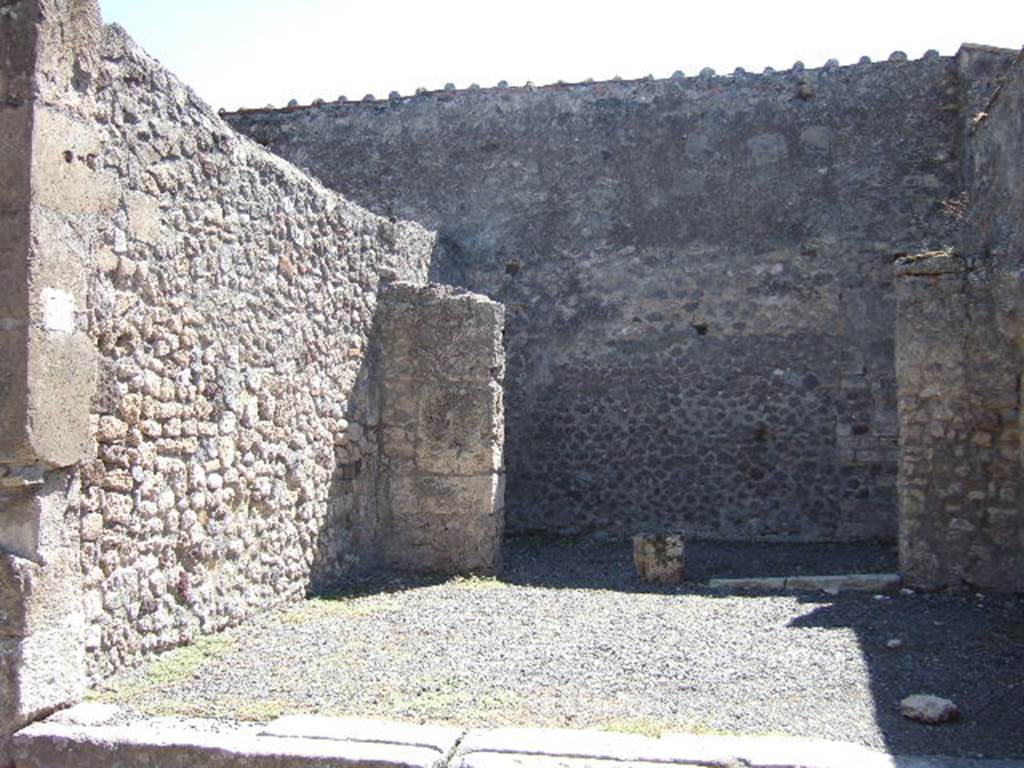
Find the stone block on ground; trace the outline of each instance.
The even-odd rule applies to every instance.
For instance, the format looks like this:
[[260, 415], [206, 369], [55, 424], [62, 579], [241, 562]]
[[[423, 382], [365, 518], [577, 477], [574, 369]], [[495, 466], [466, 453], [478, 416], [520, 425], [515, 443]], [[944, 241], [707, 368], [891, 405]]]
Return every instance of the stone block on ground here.
[[905, 697], [900, 704], [901, 714], [906, 718], [929, 724], [935, 724], [955, 721], [960, 719], [961, 714], [959, 709], [955, 703], [948, 699], [929, 694], [915, 694]]
[[638, 575], [645, 581], [663, 584], [677, 584], [681, 582], [684, 574], [684, 544], [682, 536], [677, 534], [659, 534], [641, 533], [633, 536], [633, 556]]

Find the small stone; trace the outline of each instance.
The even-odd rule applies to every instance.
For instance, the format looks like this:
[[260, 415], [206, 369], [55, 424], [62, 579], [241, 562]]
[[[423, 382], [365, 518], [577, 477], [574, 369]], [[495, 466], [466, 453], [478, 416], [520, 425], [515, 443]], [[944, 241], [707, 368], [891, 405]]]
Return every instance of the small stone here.
[[291, 99], [290, 101], [289, 99], [287, 106], [291, 108], [297, 107], [299, 102], [295, 99]]
[[868, 56], [862, 56], [858, 61], [858, 63], [863, 65], [866, 64], [870, 64], [872, 59]]
[[453, 92], [457, 89], [454, 83], [449, 82], [444, 85], [444, 90], [448, 92]]
[[897, 650], [901, 648], [904, 642], [899, 638], [890, 638], [886, 643], [886, 647], [891, 650]]
[[903, 699], [900, 704], [901, 713], [904, 717], [924, 723], [933, 724], [943, 723], [958, 720], [962, 714], [955, 703], [948, 699], [929, 694], [914, 694]]
[[207, 476], [206, 481], [207, 487], [211, 490], [218, 490], [223, 487], [224, 481], [222, 475], [218, 473], [212, 473]]
[[902, 51], [898, 50], [893, 52], [892, 52], [888, 58], [889, 62], [903, 62], [907, 61], [908, 57], [906, 53]]
[[676, 70], [671, 74], [672, 79], [680, 79], [685, 78], [685, 73], [681, 70]]
[[714, 69], [709, 67], [704, 67], [700, 72], [700, 78], [709, 78], [714, 77], [716, 73]]
[[113, 416], [105, 415], [98, 418], [97, 439], [99, 442], [110, 443], [121, 441], [126, 438], [128, 430], [128, 424]]
[[98, 540], [102, 532], [103, 526], [103, 517], [98, 513], [91, 513], [84, 516], [81, 523], [81, 537], [82, 541], [94, 541]]
[[684, 570], [684, 544], [682, 536], [675, 534], [657, 534], [641, 533], [633, 536], [633, 551], [634, 563], [640, 578], [646, 581], [664, 584], [677, 584], [682, 581]]

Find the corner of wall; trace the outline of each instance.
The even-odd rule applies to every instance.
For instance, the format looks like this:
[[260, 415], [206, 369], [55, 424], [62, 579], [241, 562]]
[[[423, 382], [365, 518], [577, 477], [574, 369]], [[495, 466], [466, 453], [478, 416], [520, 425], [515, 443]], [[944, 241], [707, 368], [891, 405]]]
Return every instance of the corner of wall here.
[[909, 585], [927, 588], [980, 588], [1015, 592], [1024, 591], [1024, 469], [1022, 465], [1021, 374], [1024, 369], [1024, 327], [1018, 313], [1024, 299], [1024, 226], [1024, 187], [1019, 160], [1024, 144], [1024, 67], [1016, 52], [979, 46], [963, 46], [957, 56], [962, 104], [963, 210], [959, 212], [960, 230], [955, 247], [941, 253], [919, 254], [896, 264], [897, 362], [900, 421], [900, 566]]
[[96, 381], [96, 355], [84, 331], [90, 232], [104, 205], [84, 165], [76, 166], [66, 147], [84, 154], [95, 151], [96, 141], [87, 127], [68, 118], [62, 108], [66, 97], [88, 70], [100, 26], [98, 8], [92, 0], [22, 0], [6, 6], [0, 18], [0, 46], [6, 54], [0, 72], [0, 273], [5, 288], [0, 308], [0, 420], [0, 616], [0, 766], [8, 760], [7, 742], [13, 729], [80, 697], [84, 686], [84, 633], [77, 516], [68, 514], [77, 497], [76, 464], [96, 452], [89, 414]]

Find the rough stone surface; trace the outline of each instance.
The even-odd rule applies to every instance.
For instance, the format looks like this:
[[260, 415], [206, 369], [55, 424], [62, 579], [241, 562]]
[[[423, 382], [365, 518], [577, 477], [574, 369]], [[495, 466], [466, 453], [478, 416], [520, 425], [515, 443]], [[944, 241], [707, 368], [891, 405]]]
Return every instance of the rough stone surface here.
[[[0, 354], [0, 765], [7, 761], [10, 729], [76, 699], [84, 681], [238, 621], [273, 604], [338, 585], [346, 574], [377, 561], [418, 570], [493, 571], [503, 528], [503, 309], [485, 297], [422, 284], [431, 274], [509, 304], [509, 460], [513, 527], [567, 532], [671, 530], [717, 539], [849, 540], [893, 538], [897, 459], [902, 569], [911, 586], [1024, 590], [1020, 385], [1022, 343], [1024, 66], [1003, 51], [967, 46], [954, 58], [893, 56], [888, 63], [726, 77], [457, 92], [237, 114], [233, 123], [376, 211], [363, 210], [242, 137], [115, 27], [102, 28], [95, 0], [8, 0], [0, 13], [0, 278]], [[279, 759], [258, 737], [253, 759]], [[136, 760], [158, 760], [150, 745], [137, 744]], [[440, 229], [440, 239], [396, 214]]]
[[959, 71], [952, 57], [740, 76], [681, 78], [424, 94], [395, 102], [341, 103], [281, 112], [256, 110], [227, 116], [233, 125], [376, 212], [412, 218], [440, 231], [432, 276], [497, 298], [508, 307], [507, 446], [509, 527], [567, 532], [661, 530], [722, 539], [846, 540], [896, 537], [896, 402], [893, 358], [892, 255], [940, 247], [958, 226], [943, 204], [961, 194]]
[[76, 6], [60, 0], [20, 0], [5, 5], [0, 16], [0, 231], [0, 357], [0, 698], [0, 765], [8, 765], [10, 731], [79, 697], [84, 689], [83, 616], [77, 516], [80, 480], [72, 465], [95, 454], [90, 415], [96, 380], [96, 353], [85, 331], [87, 252], [95, 237], [97, 219], [111, 211], [102, 174], [71, 167], [56, 150], [57, 136], [65, 149], [89, 153], [97, 146], [93, 125], [62, 113], [53, 96], [71, 86], [75, 62], [86, 67], [95, 57], [89, 46], [100, 21], [96, 7], [86, 2]]
[[897, 370], [899, 381], [900, 445], [900, 566], [908, 585], [924, 588], [976, 588], [1024, 591], [1024, 517], [1022, 507], [1020, 376], [1024, 366], [1024, 334], [1020, 309], [1024, 302], [1024, 176], [1019, 159], [1024, 151], [1024, 64], [1019, 60], [1007, 70], [1005, 54], [985, 49], [963, 49], [957, 58], [971, 117], [964, 122], [965, 192], [953, 209], [962, 222], [958, 233], [942, 251], [909, 256], [897, 262]]
[[[1019, 598], [997, 595], [842, 593], [838, 596], [804, 593], [725, 595], [695, 583], [667, 586], [642, 583], [633, 568], [630, 542], [538, 541], [533, 536], [506, 540], [499, 579], [412, 577], [385, 571], [334, 597], [305, 602], [252, 620], [217, 637], [190, 676], [168, 681], [166, 673], [196, 657], [188, 647], [102, 683], [93, 694], [137, 714], [259, 719], [280, 713], [314, 713], [486, 728], [511, 725], [618, 730], [773, 733], [841, 740], [892, 752], [1024, 758], [1024, 735], [1017, 726], [1024, 699], [1018, 672], [1024, 665]], [[687, 542], [687, 577], [706, 581], [710, 564], [733, 573], [772, 572], [759, 562], [762, 550], [774, 550], [789, 574], [829, 558], [811, 545], [729, 545]], [[969, 716], [955, 728], [928, 729], [899, 715], [899, 700], [919, 690], [950, 695]], [[884, 646], [895, 635], [905, 640], [898, 654]]]
[[395, 721], [303, 715], [280, 717], [260, 730], [261, 735], [289, 737], [328, 739], [339, 741], [357, 741], [398, 744], [433, 749], [441, 755], [448, 755], [463, 735], [463, 730], [454, 727], [416, 724]]
[[443, 287], [392, 283], [383, 290], [376, 320], [374, 361], [376, 396], [379, 401], [382, 469], [380, 512], [386, 533], [382, 541], [384, 559], [393, 566], [412, 570], [448, 573], [492, 573], [497, 569], [504, 518], [504, 481], [502, 455], [504, 428], [502, 382], [504, 372], [503, 307], [485, 297]]
[[70, 768], [91, 760], [110, 768], [167, 768], [171, 766], [210, 766], [214, 768], [341, 768], [351, 766], [459, 768], [571, 768], [631, 766], [649, 768], [661, 765], [696, 766], [748, 766], [763, 768], [1021, 768], [1024, 761], [967, 759], [936, 756], [895, 755], [851, 743], [782, 736], [698, 735], [672, 732], [656, 737], [589, 730], [511, 728], [463, 730], [375, 720], [297, 716], [282, 718], [264, 727], [220, 723], [216, 721], [155, 719], [81, 727], [58, 718], [31, 727], [17, 737], [20, 763], [27, 768]]
[[189, 641], [280, 602], [332, 584], [354, 567], [372, 562], [376, 553], [376, 414], [369, 408], [367, 358], [380, 274], [424, 280], [435, 238], [419, 225], [388, 221], [356, 207], [235, 133], [117, 27], [101, 27], [96, 4], [85, 0], [21, 0], [0, 14], [0, 37], [18, 41], [5, 56], [0, 124], [4, 139], [0, 209], [4, 295], [4, 429], [0, 473], [0, 545], [6, 550], [3, 610], [28, 621], [30, 631], [4, 627], [4, 662], [16, 690], [2, 699], [23, 718], [63, 703], [81, 693], [83, 649], [93, 679], [150, 653]]
[[[94, 405], [99, 443], [97, 458], [81, 466], [82, 561], [90, 670], [97, 676], [145, 654], [184, 642], [274, 604], [335, 583], [340, 575], [375, 556], [376, 414], [369, 409], [366, 358], [381, 271], [423, 279], [433, 238], [419, 226], [389, 222], [355, 207], [233, 133], [216, 115], [116, 28], [105, 28], [100, 45], [103, 57], [75, 102], [100, 135], [105, 168], [116, 180], [117, 211], [102, 224], [89, 284], [87, 332], [100, 357], [100, 387]], [[74, 153], [71, 164], [90, 162]]]
[[961, 714], [955, 703], [948, 699], [929, 694], [914, 694], [903, 699], [900, 703], [901, 714], [905, 717], [925, 723], [932, 724], [943, 723], [958, 720]]
[[684, 542], [682, 536], [675, 534], [656, 534], [641, 533], [632, 537], [634, 564], [641, 579], [652, 582], [667, 584], [676, 584], [682, 581], [684, 572]]
[[854, 744], [816, 739], [775, 736], [698, 735], [683, 733], [668, 733], [658, 738], [627, 734], [547, 729], [497, 729], [492, 731], [472, 730], [466, 734], [450, 764], [454, 768], [540, 768], [630, 765], [635, 766], [675, 765], [698, 766], [750, 766], [760, 768], [891, 768], [898, 766], [921, 768], [1012, 768], [1022, 765], [1021, 761], [956, 759], [937, 756], [915, 756], [893, 755]]
[[62, 118], [47, 97], [67, 84], [71, 57], [90, 58], [82, 43], [96, 27], [99, 15], [86, 6], [64, 19], [62, 4], [24, 0], [5, 8], [0, 18], [0, 98], [0, 276], [5, 286], [0, 304], [0, 420], [0, 615], [0, 764], [7, 763], [9, 731], [80, 696], [84, 686], [83, 621], [76, 508], [79, 488], [78, 476], [65, 468], [94, 453], [89, 417], [97, 357], [82, 327], [85, 304], [83, 253], [93, 235], [95, 217], [107, 209], [102, 185], [84, 189], [82, 174], [71, 170], [50, 151], [58, 124], [68, 146], [95, 146], [90, 125]]
[[326, 733], [311, 737], [303, 733], [292, 734], [279, 728], [272, 733], [262, 733], [258, 727], [226, 725], [215, 721], [142, 721], [106, 725], [86, 726], [47, 721], [30, 726], [15, 736], [15, 754], [18, 768], [80, 768], [84, 766], [103, 766], [107, 768], [167, 768], [172, 765], [193, 768], [441, 768], [455, 745], [455, 737], [442, 748], [403, 741], [412, 729], [397, 730], [394, 737], [385, 739], [335, 738]]

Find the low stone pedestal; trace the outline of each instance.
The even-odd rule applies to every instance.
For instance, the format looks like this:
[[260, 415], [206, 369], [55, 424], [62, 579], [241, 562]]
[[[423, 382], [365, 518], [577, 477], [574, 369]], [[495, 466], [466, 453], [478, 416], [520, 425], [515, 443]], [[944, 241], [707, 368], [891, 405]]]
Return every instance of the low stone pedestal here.
[[676, 534], [657, 534], [641, 533], [633, 536], [633, 556], [638, 575], [645, 581], [664, 584], [677, 584], [682, 581], [684, 570], [684, 545], [683, 536]]

